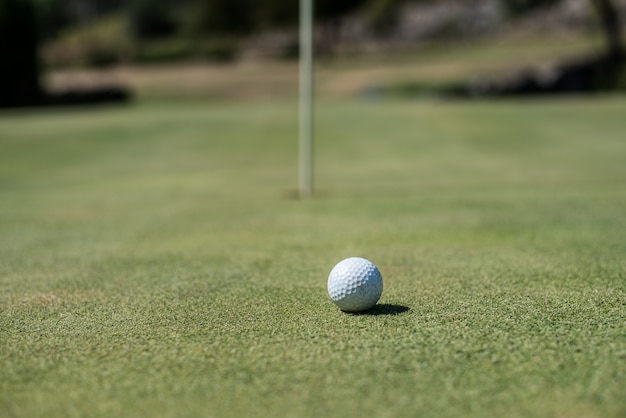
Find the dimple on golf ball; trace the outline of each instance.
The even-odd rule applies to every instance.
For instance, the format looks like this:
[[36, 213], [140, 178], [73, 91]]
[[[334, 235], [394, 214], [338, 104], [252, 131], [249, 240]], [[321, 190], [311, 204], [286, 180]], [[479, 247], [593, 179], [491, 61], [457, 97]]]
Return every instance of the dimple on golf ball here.
[[381, 273], [375, 265], [370, 261], [366, 259], [358, 257], [352, 257], [343, 260], [334, 266], [329, 275], [327, 285], [329, 296], [340, 309], [347, 312], [357, 312], [369, 309], [376, 305], [383, 291], [383, 282]]

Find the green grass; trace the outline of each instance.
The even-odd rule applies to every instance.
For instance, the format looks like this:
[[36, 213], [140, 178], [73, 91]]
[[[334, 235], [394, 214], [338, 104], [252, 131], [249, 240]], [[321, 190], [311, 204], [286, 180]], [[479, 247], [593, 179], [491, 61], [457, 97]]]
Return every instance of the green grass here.
[[[221, 106], [198, 103], [145, 104], [131, 108], [0, 114], [0, 417], [137, 416], [242, 416], [623, 417], [626, 413], [626, 344], [626, 99], [448, 104], [435, 102], [325, 103], [319, 104], [316, 155], [318, 197], [307, 202], [292, 199], [297, 170], [297, 110], [281, 103]], [[335, 308], [325, 292], [327, 274], [336, 262], [356, 254], [376, 262], [386, 281], [380, 308], [369, 315], [347, 315]]]

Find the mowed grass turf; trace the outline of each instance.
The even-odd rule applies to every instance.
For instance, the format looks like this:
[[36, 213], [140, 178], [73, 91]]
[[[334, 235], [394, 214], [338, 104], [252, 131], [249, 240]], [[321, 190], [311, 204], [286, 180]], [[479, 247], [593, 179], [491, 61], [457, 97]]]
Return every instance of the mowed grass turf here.
[[[318, 104], [316, 159], [318, 197], [305, 202], [294, 199], [297, 169], [297, 108], [279, 103], [219, 106], [196, 103], [149, 104], [113, 109], [2, 113], [0, 121], [0, 417], [145, 416], [486, 417], [624, 417], [626, 409], [626, 99], [474, 103], [400, 102]], [[336, 261], [355, 254], [376, 262], [386, 282], [380, 306], [366, 315], [342, 314], [327, 297], [326, 278]]]

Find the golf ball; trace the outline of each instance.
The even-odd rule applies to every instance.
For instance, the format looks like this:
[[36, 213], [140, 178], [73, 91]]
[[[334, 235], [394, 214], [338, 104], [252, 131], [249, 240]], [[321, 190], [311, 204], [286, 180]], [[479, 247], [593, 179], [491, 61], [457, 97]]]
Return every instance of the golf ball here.
[[378, 269], [373, 263], [366, 259], [358, 257], [352, 257], [343, 260], [334, 266], [329, 275], [327, 285], [329, 296], [340, 309], [347, 312], [357, 312], [369, 309], [376, 305], [382, 293], [383, 287], [382, 275]]

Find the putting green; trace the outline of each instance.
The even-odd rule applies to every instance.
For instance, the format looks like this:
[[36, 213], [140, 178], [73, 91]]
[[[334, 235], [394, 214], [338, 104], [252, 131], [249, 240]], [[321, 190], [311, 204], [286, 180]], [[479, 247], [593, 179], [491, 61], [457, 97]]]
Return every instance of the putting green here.
[[[626, 240], [626, 98], [607, 99], [477, 103], [403, 102], [321, 102], [317, 109], [316, 175], [317, 197], [305, 202], [292, 198], [297, 184], [297, 109], [286, 103], [219, 106], [200, 103], [144, 104], [129, 108], [0, 114], [0, 417], [127, 416], [396, 416], [623, 417], [626, 413]], [[337, 260], [356, 255], [371, 259], [380, 268], [386, 285], [378, 308], [366, 315], [340, 313], [326, 293], [326, 277]]]

